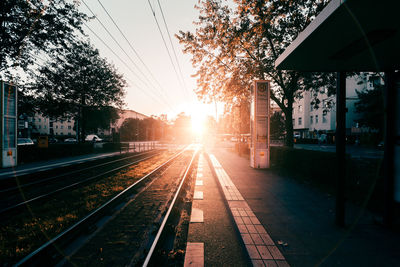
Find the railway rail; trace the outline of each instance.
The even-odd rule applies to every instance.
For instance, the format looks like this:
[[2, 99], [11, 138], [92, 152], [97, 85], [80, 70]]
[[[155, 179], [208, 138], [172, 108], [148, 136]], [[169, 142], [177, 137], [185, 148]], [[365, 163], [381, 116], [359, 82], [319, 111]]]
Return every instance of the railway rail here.
[[[1, 201], [0, 202], [0, 215], [25, 206], [33, 202], [42, 200], [58, 193], [69, 190], [118, 171], [148, 159], [157, 155], [157, 152], [151, 151], [104, 162], [83, 168], [77, 169], [54, 176], [43, 178], [38, 178], [37, 180], [19, 185], [20, 186], [10, 187], [0, 190]], [[51, 182], [53, 183], [49, 185], [47, 184], [41, 187], [36, 187], [39, 185]], [[89, 174], [89, 176], [81, 179], [82, 174]], [[61, 183], [56, 182], [64, 177]], [[136, 158], [140, 158], [132, 162], [131, 160]], [[23, 200], [19, 201], [22, 196]], [[50, 189], [47, 187], [55, 187]], [[30, 190], [27, 188], [33, 188]]]
[[[98, 260], [107, 265], [120, 264], [135, 266], [142, 263], [147, 266], [163, 231], [165, 230], [171, 211], [176, 203], [184, 185], [187, 181], [197, 154], [197, 150], [185, 149], [177, 153], [110, 199], [64, 231], [48, 241], [18, 262], [16, 266], [27, 265], [56, 264], [66, 264], [71, 263], [80, 265], [95, 264]], [[122, 259], [120, 255], [122, 250], [117, 251], [105, 249], [105, 245], [99, 249], [100, 257], [93, 254], [93, 245], [106, 244], [110, 242], [116, 243], [118, 248], [121, 244], [131, 251], [128, 255], [129, 259]], [[127, 237], [121, 237], [121, 235], [131, 235], [128, 239], [134, 243], [126, 244]], [[114, 235], [116, 230], [120, 234]], [[107, 240], [114, 237], [113, 241]], [[107, 262], [102, 260], [106, 258]]]

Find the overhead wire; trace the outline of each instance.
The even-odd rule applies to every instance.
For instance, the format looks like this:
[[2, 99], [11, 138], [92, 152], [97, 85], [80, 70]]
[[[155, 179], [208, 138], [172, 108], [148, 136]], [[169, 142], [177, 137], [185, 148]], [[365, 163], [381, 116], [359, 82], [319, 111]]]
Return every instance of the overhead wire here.
[[172, 49], [179, 72], [184, 85], [184, 89], [188, 92], [184, 77], [182, 73], [181, 67], [180, 66], [179, 61], [176, 54], [174, 45], [173, 44], [169, 30], [164, 14], [162, 7], [159, 0], [157, 0], [159, 8], [161, 12], [162, 17], [167, 33]]
[[163, 91], [164, 93], [164, 89], [162, 86], [145, 63], [137, 51], [133, 46], [126, 36], [120, 28], [114, 19], [105, 7], [101, 2], [100, 0], [97, 0], [105, 12], [123, 37], [128, 44], [129, 46], [135, 54], [136, 56], [150, 75], [151, 77], [155, 82], [161, 89], [160, 93], [162, 93], [166, 99], [165, 93], [164, 95]]
[[[126, 62], [110, 48], [102, 38], [98, 36], [98, 34], [93, 30], [85, 23], [85, 26], [104, 44], [114, 55], [115, 56], [132, 72], [132, 70]], [[145, 94], [153, 100], [154, 100], [160, 104], [165, 105], [166, 105], [166, 103], [162, 103], [158, 98], [148, 94], [146, 90], [144, 90], [131, 80], [128, 78], [127, 78], [132, 84], [134, 86]], [[171, 109], [171, 111], [173, 111], [171, 107], [167, 103], [167, 107]]]
[[[132, 59], [121, 45], [96, 15], [86, 3], [84, 0], [81, 0], [84, 4], [93, 15], [100, 24], [106, 31], [123, 52], [145, 78], [146, 79], [148, 80], [146, 76], [140, 69]], [[125, 63], [106, 43], [85, 23], [85, 26], [100, 40], [114, 55], [118, 57], [118, 58], [143, 84], [151, 89], [151, 87], [145, 82], [144, 82], [142, 78]], [[164, 97], [163, 101], [165, 102], [161, 104], [168, 106], [167, 107], [172, 111], [173, 111], [173, 109], [168, 100]], [[156, 88], [149, 82], [154, 89]], [[135, 85], [137, 88], [141, 88], [139, 86]], [[160, 103], [160, 101], [157, 96], [158, 101], [156, 101]], [[156, 95], [153, 91], [152, 89], [151, 91]]]
[[[175, 65], [173, 61], [169, 50], [167, 45], [163, 34], [154, 11], [153, 7], [150, 2], [150, 0], [148, 0], [148, 3], [150, 7], [157, 26], [158, 30], [160, 34], [170, 60], [181, 87], [182, 87], [182, 82], [176, 69]], [[183, 89], [185, 90], [183, 90], [187, 97], [188, 97], [187, 90]]]

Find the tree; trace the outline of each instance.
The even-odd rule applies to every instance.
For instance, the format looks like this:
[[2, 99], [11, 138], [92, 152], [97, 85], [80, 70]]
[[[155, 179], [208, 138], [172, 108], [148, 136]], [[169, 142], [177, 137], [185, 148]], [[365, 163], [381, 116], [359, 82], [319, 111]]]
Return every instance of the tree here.
[[99, 56], [98, 50], [93, 48], [88, 42], [81, 41], [71, 44], [65, 54], [59, 55], [39, 69], [39, 72], [33, 76], [35, 81], [31, 90], [35, 93], [37, 105], [38, 109], [44, 114], [53, 118], [57, 118], [74, 117], [78, 122], [81, 135], [80, 140], [84, 141], [87, 121], [83, 118], [86, 118], [85, 111], [94, 107], [99, 110], [103, 109], [110, 106], [122, 107], [123, 103], [124, 89], [126, 83], [121, 74], [117, 73], [115, 67]]
[[270, 120], [270, 133], [271, 139], [275, 139], [276, 140], [280, 139], [284, 137], [285, 129], [284, 116], [283, 118], [282, 112], [274, 112], [271, 117]]
[[41, 51], [46, 52], [53, 50], [62, 51], [72, 41], [77, 30], [81, 32], [81, 25], [88, 17], [83, 13], [79, 12], [75, 3], [68, 3], [64, 0], [40, 1], [42, 0], [1, 0], [0, 5], [0, 78], [4, 78], [9, 74], [8, 70], [12, 67], [19, 66], [25, 70], [36, 59], [30, 54]]
[[372, 90], [365, 89], [360, 91], [356, 91], [359, 100], [355, 104], [356, 112], [361, 114], [361, 117], [358, 121], [362, 127], [363, 126], [369, 127], [372, 129], [378, 130], [380, 138], [382, 137], [384, 126], [384, 106], [383, 85], [376, 85]]
[[99, 106], [101, 107], [95, 106], [86, 106], [83, 113], [84, 115], [83, 121], [85, 121], [85, 132], [96, 133], [98, 129], [109, 129], [111, 124], [115, 122], [119, 118], [118, 109], [111, 106]]
[[293, 134], [292, 111], [295, 98], [300, 97], [302, 91], [309, 90], [318, 91], [327, 88], [333, 93], [336, 77], [329, 73], [313, 73], [276, 70], [274, 64], [276, 59], [297, 36], [325, 6], [329, 0], [311, 1], [262, 0], [258, 1], [246, 0], [235, 0], [234, 5], [228, 6], [217, 0], [203, 0], [197, 7], [200, 11], [199, 21], [196, 22], [197, 28], [195, 33], [181, 31], [177, 37], [184, 46], [184, 52], [192, 54], [192, 65], [198, 69], [196, 74], [198, 86], [197, 95], [205, 100], [218, 99], [234, 105], [249, 99], [251, 82], [258, 79], [266, 79], [271, 80], [271, 98], [281, 109], [285, 115], [285, 126], [287, 134], [286, 145], [293, 146]]

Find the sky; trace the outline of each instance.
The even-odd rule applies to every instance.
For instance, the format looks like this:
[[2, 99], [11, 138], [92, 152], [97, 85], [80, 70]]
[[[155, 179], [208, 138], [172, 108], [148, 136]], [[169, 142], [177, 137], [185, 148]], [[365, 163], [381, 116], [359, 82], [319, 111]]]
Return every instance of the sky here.
[[[101, 22], [94, 18], [87, 23], [93, 33], [84, 25], [84, 30], [89, 36], [90, 40], [99, 51], [101, 56], [106, 58], [117, 67], [118, 71], [123, 74], [129, 85], [126, 89], [125, 108], [137, 111], [146, 115], [154, 115], [167, 114], [169, 119], [173, 119], [180, 111], [195, 117], [210, 115], [215, 117], [216, 113], [220, 114], [222, 110], [222, 104], [218, 104], [217, 109], [215, 104], [204, 104], [199, 100], [194, 92], [196, 85], [196, 78], [190, 77], [197, 71], [192, 67], [190, 54], [183, 54], [182, 47], [175, 36], [180, 30], [193, 32], [195, 28], [193, 21], [197, 20], [200, 12], [194, 7], [198, 0], [159, 0], [168, 28], [179, 65], [176, 63], [174, 54], [157, 0], [150, 0], [170, 54], [175, 66], [175, 71], [154, 18], [148, 0], [85, 0], [80, 0], [80, 10], [91, 16], [93, 16], [87, 5]], [[99, 1], [111, 16], [140, 57], [139, 59], [114, 24], [100, 4]], [[115, 42], [101, 25], [102, 23], [118, 42]], [[119, 56], [125, 63], [121, 62], [118, 58]], [[146, 66], [141, 63], [140, 59], [144, 62]], [[119, 45], [125, 50], [125, 54]]]

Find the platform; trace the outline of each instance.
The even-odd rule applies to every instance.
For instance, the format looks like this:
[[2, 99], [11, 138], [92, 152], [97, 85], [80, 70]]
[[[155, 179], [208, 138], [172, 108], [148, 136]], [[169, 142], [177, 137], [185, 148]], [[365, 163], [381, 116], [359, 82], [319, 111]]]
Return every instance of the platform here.
[[[334, 197], [303, 184], [290, 177], [281, 176], [270, 170], [257, 170], [249, 167], [248, 159], [240, 157], [228, 148], [216, 148], [203, 155], [199, 162], [195, 193], [198, 197], [202, 191], [202, 198], [195, 199], [193, 203], [192, 221], [189, 226], [188, 244], [185, 266], [339, 266], [398, 266], [400, 262], [399, 234], [386, 230], [376, 223], [375, 216], [365, 210], [359, 218], [348, 216], [353, 220], [347, 228], [339, 228], [334, 223]], [[358, 210], [350, 205], [348, 210], [357, 215]], [[189, 251], [194, 248], [194, 255]], [[199, 220], [199, 210], [201, 215]]]

